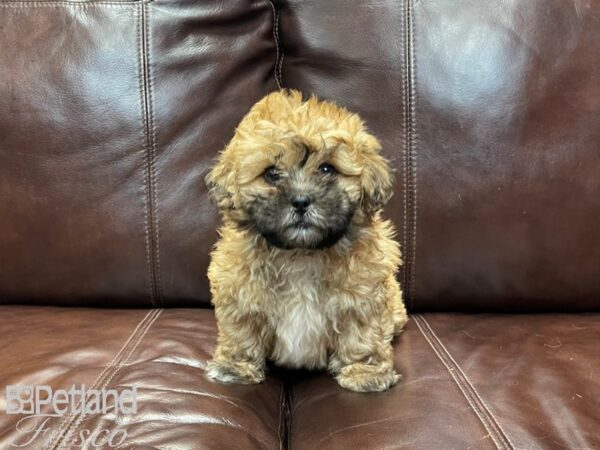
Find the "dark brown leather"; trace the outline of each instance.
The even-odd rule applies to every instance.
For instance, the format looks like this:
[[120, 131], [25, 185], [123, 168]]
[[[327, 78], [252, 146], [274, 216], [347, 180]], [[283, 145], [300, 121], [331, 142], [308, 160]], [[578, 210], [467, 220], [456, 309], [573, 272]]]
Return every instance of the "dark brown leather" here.
[[[128, 432], [127, 445], [139, 448], [289, 448], [293, 449], [332, 448], [597, 448], [600, 444], [597, 432], [600, 412], [596, 406], [600, 385], [595, 375], [600, 369], [596, 343], [600, 337], [599, 315], [482, 315], [430, 314], [413, 316], [404, 334], [395, 343], [395, 365], [405, 378], [388, 392], [377, 394], [358, 394], [341, 389], [328, 375], [273, 371], [265, 383], [257, 386], [224, 386], [205, 381], [202, 368], [214, 348], [216, 331], [212, 311], [199, 309], [141, 310], [117, 310], [3, 306], [0, 318], [0, 332], [2, 336], [0, 378], [4, 384], [49, 384], [55, 389], [70, 387], [73, 383], [109, 388], [138, 386], [138, 414], [132, 418], [109, 415], [90, 416], [60, 429], [62, 437], [71, 431], [123, 428]], [[14, 423], [23, 416], [0, 414], [0, 448], [7, 448], [19, 436]], [[49, 428], [58, 431], [63, 419], [54, 419]], [[4, 396], [0, 398], [0, 410], [4, 410]]]
[[[212, 383], [204, 378], [203, 366], [216, 345], [216, 331], [213, 312], [207, 309], [130, 310], [2, 306], [0, 315], [0, 362], [0, 382], [2, 391], [0, 397], [0, 449], [10, 449], [12, 443], [23, 444], [31, 438], [31, 433], [18, 433], [16, 423], [25, 416], [5, 414], [5, 385], [49, 385], [54, 389], [68, 389], [74, 384], [98, 389], [137, 388], [137, 415], [117, 417], [113, 414], [52, 418], [48, 424], [47, 445], [51, 448], [74, 441], [83, 429], [92, 431], [123, 429], [127, 431], [126, 448], [241, 449], [279, 449], [283, 384], [272, 376], [259, 386], [226, 386]], [[43, 439], [40, 435], [26, 449], [41, 449]], [[58, 441], [70, 433], [71, 439]], [[50, 438], [49, 433], [56, 433], [55, 441]]]
[[594, 50], [600, 47], [600, 1], [527, 0], [517, 1], [473, 0], [465, 1], [415, 1], [413, 20], [415, 121], [417, 178], [415, 192], [417, 207], [416, 259], [412, 269], [415, 280], [412, 294], [419, 309], [518, 310], [598, 310], [600, 303], [600, 228], [596, 220], [600, 215], [600, 98], [600, 52]]
[[387, 211], [397, 224], [406, 262], [402, 277], [411, 309], [481, 310], [598, 310], [600, 303], [600, 229], [595, 218], [600, 215], [600, 106], [600, 51], [599, 2], [531, 1], [397, 1], [358, 2], [351, 8], [345, 0], [323, 2], [296, 0], [282, 2], [283, 85], [329, 97], [361, 113], [382, 141], [387, 155], [394, 160], [397, 174], [396, 195]]
[[403, 381], [389, 391], [381, 394], [363, 395], [345, 391], [324, 375], [306, 377], [293, 386], [291, 406], [292, 423], [290, 448], [306, 449], [335, 448], [406, 448], [425, 449], [444, 448], [509, 449], [600, 448], [598, 425], [600, 417], [597, 401], [600, 394], [600, 383], [597, 376], [600, 365], [597, 342], [600, 337], [600, 317], [596, 315], [485, 315], [427, 314], [413, 317], [395, 348], [395, 365], [404, 376]]
[[153, 117], [157, 156], [155, 168], [157, 237], [155, 264], [162, 303], [195, 306], [208, 303], [209, 293], [206, 272], [209, 252], [216, 241], [217, 211], [207, 197], [204, 178], [216, 155], [232, 137], [235, 127], [241, 118], [258, 99], [277, 88], [273, 74], [277, 51], [273, 36], [274, 20], [273, 8], [269, 1], [209, 0], [160, 0], [149, 5], [148, 15], [154, 112]]
[[[0, 298], [4, 302], [129, 306], [196, 305], [209, 302], [205, 270], [218, 219], [201, 180], [217, 152], [228, 140], [236, 123], [254, 101], [281, 84], [336, 101], [360, 113], [383, 143], [385, 154], [393, 161], [397, 177], [395, 196], [386, 213], [396, 222], [406, 261], [401, 276], [411, 309], [528, 310], [595, 310], [599, 307], [600, 277], [599, 181], [600, 99], [595, 75], [600, 69], [599, 1], [580, 6], [565, 1], [404, 1], [359, 2], [350, 6], [346, 1], [223, 1], [162, 0], [151, 2], [1, 2], [0, 87]], [[55, 30], [69, 26], [69, 40]]]
[[0, 99], [0, 276], [0, 301], [59, 304], [111, 302], [135, 306], [150, 305], [144, 231], [144, 178], [146, 159], [143, 148], [142, 108], [140, 104], [139, 47], [139, 5], [133, 1], [116, 4], [1, 2], [0, 7]]
[[[132, 418], [110, 414], [52, 420], [59, 435], [50, 447], [69, 447], [67, 433], [118, 426], [128, 429], [127, 446], [140, 448], [275, 449], [366, 448], [599, 448], [598, 423], [600, 319], [597, 314], [505, 315], [426, 314], [413, 316], [405, 332], [395, 343], [396, 364], [405, 379], [387, 393], [364, 395], [341, 390], [328, 375], [273, 370], [259, 386], [223, 386], [206, 382], [202, 368], [214, 349], [216, 332], [212, 310], [147, 308], [209, 305], [206, 263], [216, 237], [217, 211], [207, 198], [203, 179], [217, 152], [228, 142], [238, 121], [257, 99], [280, 86], [301, 89], [357, 110], [381, 141], [396, 173], [395, 195], [385, 213], [396, 223], [406, 262], [400, 274], [411, 311], [600, 311], [600, 79], [600, 0], [382, 0], [367, 2], [300, 0], [0, 1], [0, 306], [0, 389], [9, 384], [48, 384], [56, 388], [79, 384], [113, 387], [139, 386], [139, 413]], [[6, 398], [0, 394], [0, 448], [8, 448], [17, 435], [16, 416], [4, 414]], [[144, 310], [5, 306], [13, 303], [42, 305], [136, 307]]]
[[[403, 8], [394, 0], [371, 2], [356, 2], [351, 8], [346, 0], [312, 1], [295, 0], [278, 2], [277, 6], [281, 14], [279, 31], [282, 57], [281, 81], [284, 86], [318, 94], [321, 98], [334, 101], [360, 114], [369, 128], [381, 141], [384, 155], [392, 162], [395, 177], [394, 194], [384, 213], [394, 220], [398, 233], [398, 239], [404, 241], [406, 233], [403, 214], [405, 201], [404, 162], [403, 147], [405, 132], [403, 125], [403, 97], [402, 72], [405, 65], [402, 48]], [[403, 245], [404, 260], [407, 261], [408, 249]], [[400, 279], [404, 281], [404, 271], [400, 271]]]
[[273, 9], [269, 2], [167, 0], [151, 2], [0, 2], [0, 177], [0, 303], [20, 303], [130, 306], [193, 305], [209, 303], [206, 274], [208, 253], [216, 238], [217, 213], [207, 198], [203, 178], [216, 153], [231, 137], [236, 123], [257, 99], [276, 88], [273, 73], [277, 51], [273, 36]]

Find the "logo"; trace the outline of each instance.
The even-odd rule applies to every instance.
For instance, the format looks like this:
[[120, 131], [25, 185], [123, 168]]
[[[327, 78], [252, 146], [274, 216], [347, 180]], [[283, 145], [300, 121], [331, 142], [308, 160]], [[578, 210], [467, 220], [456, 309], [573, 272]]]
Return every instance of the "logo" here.
[[[53, 428], [61, 430], [60, 419], [67, 415], [79, 417], [81, 422], [87, 417], [110, 412], [119, 415], [131, 415], [137, 413], [137, 389], [134, 385], [131, 389], [89, 389], [84, 385], [74, 385], [67, 389], [54, 389], [47, 385], [7, 385], [6, 390], [6, 415], [25, 415], [17, 423], [16, 428], [18, 435], [11, 444], [14, 447], [29, 447], [33, 445], [47, 445], [56, 438]], [[70, 448], [89, 446], [98, 448], [117, 447], [123, 444], [127, 437], [127, 431], [116, 426], [112, 429], [88, 430], [80, 426], [77, 436], [72, 438], [73, 429], [65, 436], [59, 437], [58, 442], [66, 442]]]
[[115, 389], [105, 389], [99, 390], [87, 389], [85, 385], [78, 387], [74, 385], [69, 389], [59, 389], [55, 391], [48, 385], [7, 385], [6, 390], [6, 414], [26, 414], [58, 416], [63, 416], [68, 413], [89, 415], [100, 414], [105, 414], [110, 410], [122, 415], [129, 415], [137, 413], [137, 391], [136, 387], [119, 391]]
[[18, 386], [12, 385], [6, 386], [6, 414], [34, 414], [33, 386], [29, 385]]

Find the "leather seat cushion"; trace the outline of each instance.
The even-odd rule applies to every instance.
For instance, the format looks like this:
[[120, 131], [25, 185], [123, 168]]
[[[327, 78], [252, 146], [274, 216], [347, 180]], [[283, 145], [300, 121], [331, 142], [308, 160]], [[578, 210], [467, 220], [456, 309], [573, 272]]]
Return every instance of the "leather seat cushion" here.
[[[136, 310], [0, 306], [0, 334], [3, 338], [0, 348], [0, 376], [2, 391], [5, 385], [48, 385], [55, 389], [68, 389], [74, 384], [107, 389], [137, 387], [137, 414], [128, 416], [118, 415], [110, 411], [104, 415], [52, 417], [47, 427], [63, 436], [71, 432], [69, 443], [84, 429], [91, 431], [125, 429], [128, 435], [125, 444], [128, 448], [186, 448], [225, 449], [278, 448], [283, 384], [277, 379], [269, 376], [263, 384], [255, 386], [225, 386], [212, 383], [204, 378], [203, 367], [216, 345], [216, 330], [213, 311], [206, 309]], [[8, 448], [18, 438], [22, 444], [28, 437], [16, 430], [17, 421], [25, 416], [6, 414], [4, 391], [0, 400], [0, 448]], [[41, 437], [27, 448], [42, 448]], [[48, 448], [55, 448], [58, 441], [54, 440]]]
[[600, 393], [598, 343], [600, 336], [600, 315], [491, 315], [427, 314], [413, 316], [404, 333], [397, 341], [395, 349], [395, 365], [405, 378], [389, 392], [368, 395], [356, 394], [339, 388], [331, 378], [323, 375], [308, 375], [296, 380], [292, 390], [290, 448], [303, 449], [342, 448], [478, 448], [600, 448], [600, 409], [596, 406]]
[[[600, 314], [541, 315], [491, 315], [437, 314], [413, 315], [404, 333], [395, 342], [395, 364], [405, 378], [387, 393], [358, 394], [341, 389], [329, 375], [272, 370], [263, 384], [252, 386], [223, 386], [206, 381], [202, 369], [215, 348], [216, 331], [212, 309], [132, 310], [7, 306], [0, 308], [1, 361], [0, 376], [3, 385], [50, 385], [53, 389], [68, 388], [74, 384], [114, 389], [137, 386], [138, 413], [127, 417], [110, 411], [103, 415], [53, 417], [49, 428], [59, 436], [72, 438], [85, 429], [91, 432], [119, 427], [127, 431], [127, 446], [146, 448], [203, 448], [212, 449], [267, 448], [313, 449], [328, 448], [532, 448], [599, 448], [597, 425], [600, 419], [596, 401], [599, 395], [597, 344], [600, 333]], [[0, 414], [0, 448], [6, 448], [20, 436], [15, 427], [21, 415]], [[65, 444], [69, 439], [55, 440], [49, 448]], [[5, 396], [0, 396], [0, 410], [5, 411]]]

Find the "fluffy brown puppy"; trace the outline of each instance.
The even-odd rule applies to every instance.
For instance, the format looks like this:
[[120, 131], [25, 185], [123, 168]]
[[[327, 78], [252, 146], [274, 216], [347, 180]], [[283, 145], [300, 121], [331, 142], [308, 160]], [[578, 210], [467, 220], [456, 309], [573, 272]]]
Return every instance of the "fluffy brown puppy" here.
[[399, 245], [393, 238], [394, 231], [390, 222], [381, 218], [379, 212], [392, 195], [392, 179], [388, 163], [380, 154], [380, 144], [367, 130], [359, 117], [331, 103], [320, 101], [313, 97], [304, 102], [298, 91], [274, 92], [259, 101], [244, 118], [207, 179], [211, 196], [223, 214], [223, 223], [208, 271], [219, 334], [214, 358], [207, 364], [206, 373], [211, 380], [227, 383], [258, 383], [263, 379], [266, 358], [284, 367], [316, 369], [328, 368], [342, 387], [357, 391], [382, 391], [395, 384], [400, 377], [394, 370], [391, 343], [394, 334], [401, 330], [408, 319], [395, 273], [401, 261]]

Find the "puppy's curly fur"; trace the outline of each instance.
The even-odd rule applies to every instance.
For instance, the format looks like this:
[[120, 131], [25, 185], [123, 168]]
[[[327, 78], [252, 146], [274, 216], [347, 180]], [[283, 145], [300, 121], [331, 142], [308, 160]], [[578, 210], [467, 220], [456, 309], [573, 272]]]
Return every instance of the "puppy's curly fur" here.
[[392, 179], [388, 163], [380, 154], [380, 144], [367, 130], [359, 117], [334, 104], [311, 98], [305, 102], [298, 91], [280, 91], [269, 95], [257, 103], [244, 118], [207, 179], [211, 196], [222, 212], [224, 222], [208, 270], [219, 333], [214, 359], [207, 364], [206, 373], [211, 380], [227, 383], [257, 383], [263, 380], [266, 358], [286, 367], [316, 369], [328, 368], [341, 386], [356, 391], [382, 391], [396, 383], [400, 377], [394, 370], [391, 341], [408, 320], [395, 274], [401, 262], [399, 244], [393, 239], [394, 231], [390, 222], [380, 217], [380, 211], [392, 195]]

